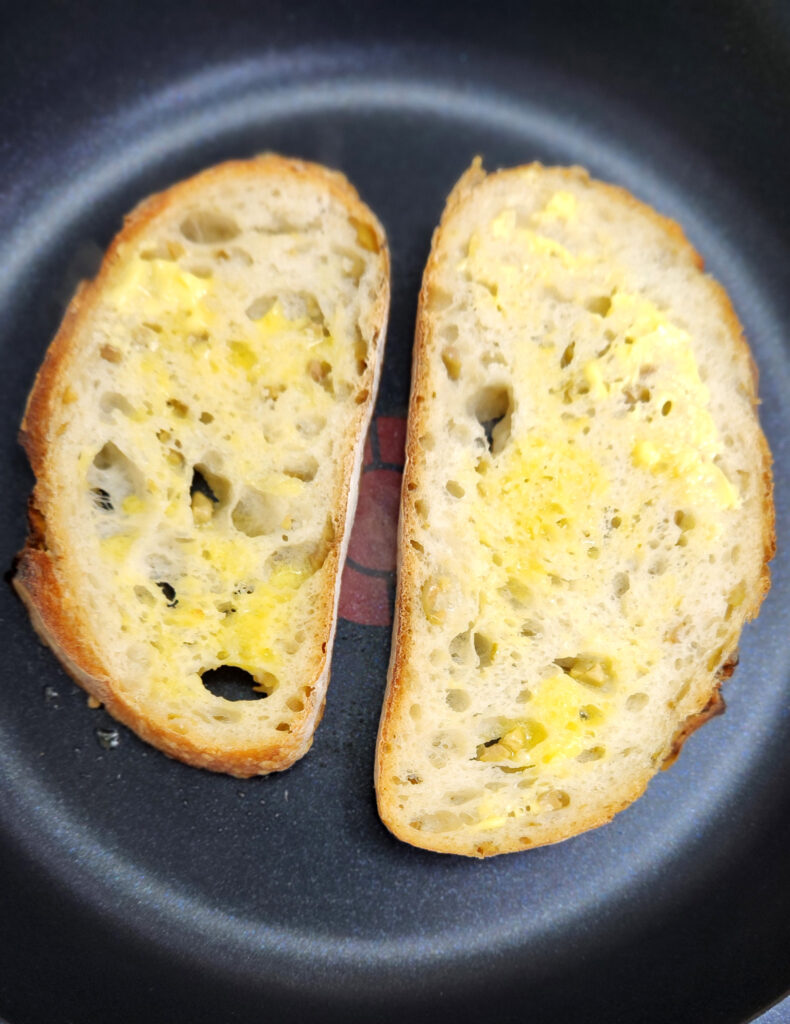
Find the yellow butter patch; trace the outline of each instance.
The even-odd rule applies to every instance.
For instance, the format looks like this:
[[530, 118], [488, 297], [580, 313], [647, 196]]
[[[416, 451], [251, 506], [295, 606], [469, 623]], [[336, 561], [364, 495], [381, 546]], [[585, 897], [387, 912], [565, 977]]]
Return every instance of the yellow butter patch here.
[[122, 503], [122, 511], [129, 515], [137, 515], [145, 509], [145, 503], [136, 495], [132, 494], [125, 498]]
[[104, 557], [114, 563], [123, 563], [129, 553], [132, 544], [136, 538], [137, 534], [133, 532], [128, 533], [120, 533], [104, 538], [100, 543], [102, 553]]
[[551, 438], [531, 435], [514, 442], [482, 478], [479, 487], [482, 500], [474, 511], [480, 542], [497, 555], [498, 564], [507, 577], [528, 583], [552, 573], [575, 572], [573, 564], [582, 554], [586, 538], [583, 532], [594, 518], [588, 511], [600, 505], [609, 486], [601, 465], [576, 441], [569, 427], [567, 437]]
[[111, 304], [125, 314], [132, 314], [137, 319], [144, 321], [149, 320], [166, 329], [180, 333], [210, 330], [214, 319], [204, 300], [214, 292], [212, 282], [182, 269], [174, 262], [166, 260], [133, 258], [129, 260], [115, 277], [108, 291], [108, 298]]

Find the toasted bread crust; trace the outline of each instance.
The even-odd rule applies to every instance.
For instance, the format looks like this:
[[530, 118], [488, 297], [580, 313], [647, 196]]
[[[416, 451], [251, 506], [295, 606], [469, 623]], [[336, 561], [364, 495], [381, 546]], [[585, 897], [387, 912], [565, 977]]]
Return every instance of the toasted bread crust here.
[[[423, 274], [417, 313], [398, 540], [398, 586], [394, 619], [392, 647], [375, 757], [374, 779], [380, 818], [393, 835], [407, 843], [431, 851], [481, 857], [524, 850], [517, 842], [485, 842], [473, 845], [458, 836], [424, 833], [404, 825], [399, 819], [394, 790], [385, 780], [388, 756], [399, 717], [405, 713], [406, 688], [405, 671], [415, 646], [409, 624], [416, 614], [418, 559], [409, 542], [417, 522], [413, 504], [404, 497], [419, 484], [416, 463], [420, 437], [425, 430], [429, 352], [432, 344], [432, 323], [428, 311], [431, 292], [436, 286], [439, 243], [449, 222], [486, 179], [515, 177], [532, 168], [542, 169], [540, 162], [487, 174], [478, 156], [449, 194], [438, 228], [434, 231], [431, 249]], [[715, 671], [695, 680], [696, 709], [684, 720], [665, 755], [664, 768], [675, 762], [687, 738], [708, 720], [726, 709], [719, 690], [723, 680], [731, 676], [737, 664], [737, 645], [741, 629], [735, 627], [723, 643], [721, 664]], [[746, 620], [755, 618], [771, 586], [769, 563], [776, 550], [775, 517], [773, 498], [772, 455], [761, 431], [755, 461], [761, 465], [763, 565], [759, 585], [746, 599]], [[701, 272], [704, 260], [689, 242], [680, 224], [662, 215], [621, 187], [596, 181], [595, 186], [655, 223], [666, 235], [679, 254], [691, 260]], [[749, 397], [755, 410], [758, 405], [758, 371], [740, 323], [726, 290], [714, 281], [720, 316], [737, 348], [746, 356], [750, 368]], [[644, 793], [654, 771], [634, 780], [629, 791], [576, 825], [573, 835], [602, 826]], [[583, 167], [553, 168], [569, 181], [590, 181], [590, 176]], [[534, 845], [548, 845], [570, 837], [565, 830]]]
[[[381, 372], [389, 306], [389, 253], [384, 229], [343, 174], [316, 164], [267, 153], [257, 158], [224, 162], [143, 201], [125, 218], [123, 228], [113, 240], [94, 280], [80, 284], [40, 367], [27, 402], [19, 436], [37, 480], [28, 511], [29, 535], [18, 557], [13, 585], [28, 609], [38, 636], [49, 645], [67, 672], [120, 721], [167, 754], [193, 766], [244, 777], [287, 769], [309, 749], [324, 707], [337, 614], [341, 575], [356, 503], [365, 434], [371, 417]], [[160, 721], [153, 720], [147, 710], [119, 693], [93, 642], [91, 628], [70, 591], [58, 557], [60, 541], [46, 515], [49, 497], [48, 429], [57, 392], [63, 387], [65, 367], [80, 342], [80, 332], [100, 299], [115, 264], [123, 258], [122, 251], [143, 236], [151, 223], [164, 211], [199, 195], [206, 185], [241, 177], [262, 177], [299, 178], [329, 193], [355, 218], [372, 230], [383, 265], [385, 283], [376, 299], [372, 315], [376, 325], [374, 350], [359, 386], [367, 390], [367, 398], [360, 403], [346, 435], [333, 503], [334, 536], [325, 560], [327, 580], [315, 611], [318, 632], [324, 639], [309, 682], [312, 689], [293, 728], [280, 743], [239, 749], [208, 749]]]

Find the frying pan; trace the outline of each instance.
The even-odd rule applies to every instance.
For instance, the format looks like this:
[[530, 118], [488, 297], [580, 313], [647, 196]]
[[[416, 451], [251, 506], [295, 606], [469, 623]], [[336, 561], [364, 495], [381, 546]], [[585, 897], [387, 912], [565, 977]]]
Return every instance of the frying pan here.
[[[376, 424], [366, 455], [365, 500], [351, 552], [326, 713], [309, 756], [286, 773], [244, 782], [200, 772], [167, 759], [93, 709], [37, 640], [8, 586], [0, 595], [0, 1012], [11, 1024], [347, 1021], [725, 1022], [751, 1020], [790, 990], [790, 715], [788, 711], [788, 471], [790, 167], [790, 9], [766, 2], [431, 3], [226, 0], [223, 4], [38, 2], [5, 4], [0, 29], [0, 460], [0, 565], [8, 567], [23, 541], [25, 500], [33, 481], [15, 437], [25, 396], [71, 292], [137, 200], [217, 160], [273, 149], [343, 168], [387, 226], [393, 254], [393, 309]], [[477, 863], [415, 850], [391, 838], [376, 818], [371, 762], [388, 655], [394, 506], [420, 270], [447, 191], [477, 152], [489, 168], [531, 161], [580, 163], [679, 219], [733, 299], [761, 368], [762, 420], [775, 456], [779, 545], [772, 590], [759, 620], [744, 632], [740, 666], [726, 690], [729, 711], [690, 739], [678, 764], [610, 825], [557, 846]], [[790, 1021], [790, 1002], [766, 1012], [765, 1022]]]

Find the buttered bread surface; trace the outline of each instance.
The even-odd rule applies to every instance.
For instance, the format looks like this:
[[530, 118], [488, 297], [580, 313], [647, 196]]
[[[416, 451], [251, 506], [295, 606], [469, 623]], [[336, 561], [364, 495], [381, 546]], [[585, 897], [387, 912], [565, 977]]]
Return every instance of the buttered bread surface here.
[[426, 269], [418, 321], [400, 540], [401, 571], [390, 678], [377, 751], [377, 791], [383, 821], [403, 840], [430, 849], [479, 856], [523, 849], [559, 840], [604, 822], [637, 796], [704, 714], [716, 709], [718, 681], [730, 670], [741, 626], [756, 613], [768, 583], [766, 563], [774, 548], [769, 455], [755, 414], [756, 392], [750, 356], [731, 306], [676, 226], [619, 190], [590, 180], [584, 171], [531, 166], [486, 177], [476, 163], [451, 196]]
[[[64, 662], [76, 661], [87, 687], [145, 737], [190, 762], [243, 775], [286, 767], [308, 747], [324, 700], [342, 558], [353, 509], [361, 446], [377, 383], [388, 304], [388, 261], [382, 228], [341, 176], [313, 166], [268, 157], [216, 168], [144, 204], [115, 243], [97, 280], [75, 299], [69, 340], [53, 346], [58, 369], [39, 378], [23, 428], [39, 480], [35, 500], [50, 564], [88, 660], [66, 648]], [[248, 674], [251, 699], [230, 701], [208, 689], [213, 671], [230, 667]], [[16, 582], [34, 609], [42, 599], [30, 589], [24, 556]]]

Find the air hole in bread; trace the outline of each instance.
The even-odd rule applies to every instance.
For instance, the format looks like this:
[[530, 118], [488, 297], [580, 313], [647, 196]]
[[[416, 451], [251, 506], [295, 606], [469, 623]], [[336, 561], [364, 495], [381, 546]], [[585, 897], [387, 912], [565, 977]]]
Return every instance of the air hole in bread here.
[[202, 209], [197, 209], [188, 214], [181, 223], [180, 228], [181, 234], [189, 241], [198, 244], [216, 244], [229, 241], [240, 235], [240, 229], [234, 218], [229, 215], [216, 210]]
[[[673, 706], [682, 700], [689, 692], [691, 685], [691, 680], [687, 678], [674, 694], [672, 701], [669, 702], [669, 706]], [[714, 669], [718, 659], [711, 659]], [[709, 672], [713, 669], [709, 667]]]
[[422, 607], [426, 618], [432, 625], [440, 626], [444, 624], [446, 617], [448, 605], [452, 604], [453, 582], [451, 578], [443, 574], [435, 574], [425, 580], [420, 590]]
[[111, 363], [116, 364], [120, 363], [123, 358], [121, 351], [113, 345], [106, 343], [100, 346], [100, 357], [104, 360]]
[[364, 250], [377, 254], [380, 250], [378, 239], [376, 233], [371, 225], [354, 217], [348, 218], [356, 233], [356, 241]]
[[468, 630], [455, 636], [451, 641], [449, 647], [449, 652], [452, 660], [457, 664], [464, 664], [470, 659], [470, 646], [471, 632]]
[[471, 699], [469, 693], [462, 689], [450, 689], [446, 695], [446, 704], [453, 710], [459, 712], [463, 712], [467, 710], [471, 703]]
[[548, 811], [558, 810], [567, 807], [570, 803], [570, 797], [568, 793], [562, 790], [557, 789], [553, 789], [538, 795], [538, 802], [542, 810], [550, 810]]
[[415, 721], [419, 721], [422, 716], [422, 707], [418, 704], [412, 704], [409, 709], [409, 713], [411, 718]]
[[305, 437], [315, 437], [323, 430], [326, 425], [326, 419], [322, 416], [314, 414], [301, 417], [296, 423], [296, 429]]
[[276, 727], [276, 731], [290, 733], [291, 727], [289, 723], [284, 722], [280, 722]]
[[202, 279], [210, 279], [213, 275], [213, 269], [206, 264], [194, 263], [181, 264], [185, 270], [192, 275]]
[[201, 493], [215, 505], [215, 513], [221, 511], [228, 503], [231, 492], [231, 485], [229, 480], [220, 474], [211, 470], [206, 462], [196, 464], [193, 468], [193, 473], [190, 485], [190, 498], [197, 493]]
[[171, 409], [175, 416], [182, 419], [186, 418], [189, 412], [189, 408], [187, 404], [176, 398], [167, 399], [166, 405]]
[[210, 413], [205, 411], [200, 414], [199, 421], [204, 424], [209, 424], [213, 422], [214, 416]]
[[102, 492], [107, 496], [106, 500], [115, 508], [120, 508], [124, 500], [133, 495], [140, 496], [143, 492], [143, 476], [135, 464], [112, 442], [107, 442], [97, 453], [88, 472], [88, 481], [95, 503], [95, 496]]
[[446, 309], [452, 304], [452, 296], [445, 290], [434, 284], [430, 286], [428, 300], [429, 307], [434, 311], [441, 311]]
[[628, 573], [624, 572], [620, 572], [615, 575], [613, 583], [613, 588], [615, 596], [618, 598], [622, 597], [630, 588], [630, 578]]
[[742, 579], [731, 590], [728, 595], [727, 602], [727, 607], [725, 615], [725, 621], [729, 619], [734, 611], [742, 606], [747, 594], [747, 586], [746, 581]]
[[299, 697], [291, 697], [287, 699], [286, 704], [288, 708], [296, 713], [304, 711], [304, 703]]
[[576, 757], [576, 761], [580, 763], [585, 763], [600, 760], [605, 757], [605, 748], [602, 746], [594, 746], [583, 751]]
[[[183, 454], [175, 448], [171, 448], [167, 450], [165, 457], [168, 463], [173, 469], [180, 471], [184, 469], [186, 463]], [[179, 441], [175, 443], [179, 446]]]
[[354, 357], [356, 369], [358, 376], [363, 375], [367, 368], [368, 345], [359, 327], [355, 325]]
[[507, 361], [500, 351], [496, 349], [491, 349], [483, 353], [481, 357], [481, 363], [486, 367], [493, 365], [498, 365], [502, 366], [507, 365]]
[[231, 519], [236, 529], [250, 537], [257, 537], [275, 532], [280, 529], [286, 514], [288, 503], [284, 497], [264, 493], [250, 486], [245, 486], [238, 501], [232, 510]]
[[146, 248], [139, 253], [140, 259], [147, 261], [158, 260], [162, 260], [172, 262], [180, 258], [185, 252], [184, 246], [179, 242], [172, 240], [161, 240], [154, 245]]
[[687, 534], [696, 527], [696, 518], [693, 513], [685, 510], [677, 510], [674, 515], [674, 522], [678, 527], [680, 532], [675, 545], [683, 547], [687, 546], [688, 541]]
[[556, 658], [554, 664], [561, 668], [565, 673], [578, 682], [595, 689], [607, 688], [613, 683], [615, 676], [612, 659], [605, 655], [593, 653], [584, 653], [569, 657]]
[[475, 789], [466, 789], [449, 794], [447, 798], [449, 803], [458, 806], [468, 803], [472, 800], [478, 798], [482, 795], [480, 791]]
[[418, 541], [412, 538], [410, 541], [411, 547], [415, 550], [420, 553], [424, 553], [424, 546]]
[[[651, 397], [651, 390], [645, 386], [635, 387], [627, 387], [623, 389], [623, 394], [629, 407], [633, 409], [637, 403], [646, 403], [650, 401]], [[650, 422], [649, 416], [647, 421]]]
[[437, 732], [431, 740], [430, 744], [435, 751], [450, 751], [455, 750], [456, 745], [455, 741], [449, 732]]
[[152, 607], [156, 604], [156, 599], [149, 589], [141, 585], [136, 585], [133, 590], [135, 597], [143, 606]]
[[416, 512], [425, 523], [428, 519], [428, 506], [426, 500], [421, 498], [415, 500], [414, 504], [414, 508]]
[[464, 489], [457, 481], [451, 480], [446, 483], [446, 491], [452, 496], [456, 498], [462, 498], [465, 493]]
[[99, 406], [102, 413], [107, 416], [111, 416], [113, 412], [118, 411], [124, 415], [131, 418], [134, 414], [134, 408], [126, 397], [116, 392], [106, 392], [100, 399]]
[[575, 342], [572, 342], [567, 345], [562, 354], [560, 361], [560, 368], [567, 368], [573, 360], [575, 352]]
[[194, 522], [198, 525], [204, 525], [212, 520], [214, 513], [214, 507], [219, 500], [201, 472], [195, 468], [190, 488], [190, 501]]
[[91, 489], [90, 493], [92, 502], [95, 507], [101, 511], [113, 511], [114, 507], [108, 491], [100, 487], [96, 487]]
[[513, 407], [513, 395], [509, 387], [501, 385], [491, 385], [480, 389], [472, 398], [469, 404], [470, 411], [483, 428], [489, 450], [495, 455], [502, 451], [510, 436]]
[[332, 378], [332, 364], [326, 360], [312, 359], [307, 364], [307, 372], [311, 379], [318, 384], [329, 394], [334, 394], [334, 386]]
[[606, 317], [611, 309], [612, 302], [610, 296], [593, 296], [586, 301], [586, 309], [592, 313], [602, 317]]
[[332, 251], [335, 255], [340, 257], [340, 262], [341, 270], [344, 276], [353, 282], [354, 285], [358, 285], [365, 269], [365, 260], [356, 252], [345, 247], [337, 246], [332, 246]]
[[422, 830], [429, 832], [442, 832], [455, 831], [463, 825], [463, 819], [459, 814], [445, 810], [441, 810], [425, 815], [422, 819]]
[[457, 349], [454, 345], [447, 345], [442, 351], [442, 361], [450, 380], [457, 381], [461, 374], [462, 366], [460, 356]]
[[369, 389], [362, 389], [356, 394], [355, 398], [355, 402], [357, 405], [361, 405], [365, 403], [368, 399], [369, 395]]
[[649, 701], [649, 697], [647, 693], [641, 692], [636, 692], [629, 695], [625, 703], [625, 706], [628, 711], [635, 712], [642, 710], [646, 706]]
[[223, 665], [200, 673], [203, 684], [213, 695], [229, 701], [265, 699], [276, 687], [279, 682], [274, 674], [264, 671], [260, 672], [257, 678], [244, 669], [230, 665]]
[[529, 688], [525, 687], [518, 692], [515, 698], [516, 703], [522, 704], [527, 703], [531, 700], [533, 695]]
[[497, 644], [484, 634], [476, 632], [473, 635], [473, 643], [475, 652], [478, 658], [478, 668], [483, 669], [489, 667], [493, 662], [496, 655], [497, 648]]
[[336, 534], [334, 521], [331, 516], [327, 516], [321, 535], [318, 539], [282, 548], [275, 552], [267, 559], [266, 569], [273, 572], [282, 569], [294, 569], [303, 573], [308, 570], [308, 575], [317, 572], [322, 568], [328, 555], [333, 548]]
[[326, 519], [321, 535], [308, 551], [307, 558], [309, 564], [312, 571], [317, 572], [322, 568], [328, 556], [334, 545], [336, 534], [334, 521], [330, 514]]
[[276, 295], [266, 295], [258, 297], [249, 305], [245, 311], [248, 318], [254, 321], [262, 319], [271, 309], [277, 300]]
[[156, 581], [156, 586], [160, 588], [169, 608], [177, 607], [178, 601], [175, 588], [169, 583], [165, 581]]
[[306, 482], [311, 482], [315, 477], [318, 470], [318, 463], [314, 456], [307, 453], [303, 453], [296, 455], [292, 455], [283, 467], [283, 473], [288, 476]]

